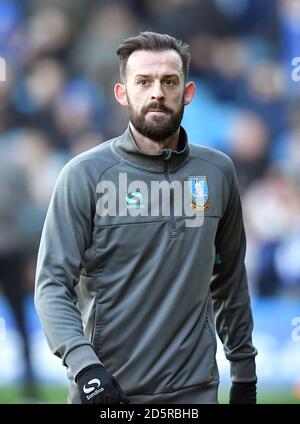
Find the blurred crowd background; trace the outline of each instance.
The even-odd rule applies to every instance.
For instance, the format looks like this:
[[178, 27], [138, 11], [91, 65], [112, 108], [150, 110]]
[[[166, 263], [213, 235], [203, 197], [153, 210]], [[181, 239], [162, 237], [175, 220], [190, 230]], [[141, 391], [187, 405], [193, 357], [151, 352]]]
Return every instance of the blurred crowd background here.
[[288, 298], [299, 299], [300, 291], [300, 85], [296, 67], [292, 65], [293, 58], [300, 56], [300, 0], [136, 0], [111, 1], [83, 0], [0, 0], [0, 56], [6, 60], [6, 82], [0, 82], [0, 291], [10, 306], [25, 344], [26, 377], [28, 381], [34, 378], [24, 315], [24, 299], [33, 292], [36, 255], [41, 231], [51, 194], [60, 169], [72, 157], [124, 131], [128, 123], [126, 111], [118, 105], [113, 96], [113, 85], [120, 79], [116, 49], [124, 38], [145, 30], [167, 33], [190, 43], [192, 54], [190, 78], [196, 82], [197, 92], [194, 100], [186, 109], [183, 123], [191, 142], [220, 149], [232, 157], [238, 173], [248, 242], [247, 261], [250, 288], [253, 299]]

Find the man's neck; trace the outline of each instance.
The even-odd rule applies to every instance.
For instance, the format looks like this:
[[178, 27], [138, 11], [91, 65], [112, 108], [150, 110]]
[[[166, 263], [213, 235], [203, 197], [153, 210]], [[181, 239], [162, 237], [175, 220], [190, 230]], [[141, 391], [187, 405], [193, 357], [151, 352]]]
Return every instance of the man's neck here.
[[161, 149], [165, 148], [169, 148], [176, 151], [178, 145], [180, 130], [180, 128], [172, 135], [166, 139], [160, 142], [154, 141], [144, 136], [137, 131], [134, 127], [130, 121], [129, 126], [133, 137], [138, 147], [143, 153], [150, 154], [156, 154], [160, 153]]

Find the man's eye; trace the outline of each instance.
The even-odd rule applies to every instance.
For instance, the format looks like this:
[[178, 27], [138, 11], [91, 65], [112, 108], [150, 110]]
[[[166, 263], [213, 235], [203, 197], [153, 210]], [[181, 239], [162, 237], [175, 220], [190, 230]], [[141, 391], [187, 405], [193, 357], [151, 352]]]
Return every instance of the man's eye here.
[[170, 79], [166, 79], [168, 80], [165, 80], [165, 84], [168, 86], [172, 86], [174, 83], [174, 81]]
[[144, 79], [145, 80], [140, 80], [138, 83], [143, 86], [146, 86], [148, 81]]

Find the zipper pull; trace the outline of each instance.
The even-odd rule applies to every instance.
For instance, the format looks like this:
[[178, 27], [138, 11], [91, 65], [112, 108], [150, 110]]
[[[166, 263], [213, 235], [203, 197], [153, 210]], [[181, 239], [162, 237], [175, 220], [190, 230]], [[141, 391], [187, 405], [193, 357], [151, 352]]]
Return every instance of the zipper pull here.
[[172, 154], [172, 150], [170, 149], [165, 149], [161, 150], [162, 155], [164, 160], [170, 160]]

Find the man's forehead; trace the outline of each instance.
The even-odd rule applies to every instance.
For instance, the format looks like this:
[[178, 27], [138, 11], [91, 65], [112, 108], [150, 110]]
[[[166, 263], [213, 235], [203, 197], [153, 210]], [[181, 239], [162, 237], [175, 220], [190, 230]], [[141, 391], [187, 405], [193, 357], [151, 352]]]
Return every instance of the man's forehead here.
[[129, 57], [127, 63], [127, 73], [133, 74], [133, 76], [139, 74], [143, 75], [147, 75], [153, 72], [162, 74], [166, 74], [170, 75], [175, 74], [181, 75], [183, 71], [182, 68], [182, 62], [181, 58], [178, 53], [174, 50], [158, 51], [160, 52], [142, 50], [138, 50], [133, 52]]

